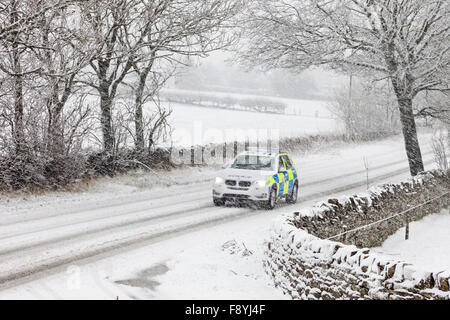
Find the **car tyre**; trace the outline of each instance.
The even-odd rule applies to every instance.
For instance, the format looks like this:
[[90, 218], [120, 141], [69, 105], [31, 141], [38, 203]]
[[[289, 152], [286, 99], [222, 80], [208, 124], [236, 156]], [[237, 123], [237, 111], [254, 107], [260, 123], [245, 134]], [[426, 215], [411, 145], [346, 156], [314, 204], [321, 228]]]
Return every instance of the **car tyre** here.
[[223, 206], [225, 205], [225, 201], [222, 199], [218, 199], [214, 198], [213, 201], [215, 206], [218, 207]]
[[291, 194], [289, 194], [286, 198], [286, 202], [290, 204], [295, 204], [297, 202], [298, 198], [298, 183], [296, 182], [293, 187]]
[[266, 207], [268, 210], [272, 210], [275, 208], [277, 201], [277, 189], [274, 187], [272, 187], [270, 192], [269, 199], [267, 202]]

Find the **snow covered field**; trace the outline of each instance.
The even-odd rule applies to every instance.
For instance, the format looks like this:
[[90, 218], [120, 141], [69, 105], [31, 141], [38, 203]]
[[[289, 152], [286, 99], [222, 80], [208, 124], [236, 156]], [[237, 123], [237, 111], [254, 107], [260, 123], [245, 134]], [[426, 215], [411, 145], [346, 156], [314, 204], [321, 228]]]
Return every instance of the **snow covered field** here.
[[403, 260], [427, 271], [438, 272], [446, 270], [450, 270], [450, 214], [447, 208], [440, 213], [428, 216], [419, 221], [412, 222], [410, 225], [410, 235], [409, 240], [405, 241], [405, 228], [401, 228], [393, 235], [386, 240], [381, 247], [374, 249], [378, 252], [391, 256], [396, 259]]
[[[126, 177], [99, 182], [80, 193], [57, 193], [40, 196], [9, 197], [0, 199], [0, 299], [15, 298], [49, 298], [160, 299], [164, 298], [183, 299], [245, 299], [284, 298], [279, 291], [271, 286], [271, 281], [262, 271], [261, 258], [271, 221], [281, 213], [307, 207], [325, 197], [363, 191], [366, 183], [363, 156], [369, 160], [371, 186], [386, 181], [397, 181], [408, 176], [407, 163], [401, 136], [377, 142], [345, 145], [306, 155], [294, 155], [301, 176], [300, 202], [292, 206], [283, 205], [271, 212], [245, 208], [214, 208], [211, 199], [211, 181], [215, 174], [215, 169], [190, 169], [169, 174], [166, 182], [148, 174], [141, 179]], [[427, 170], [433, 167], [429, 134], [422, 134], [421, 141]], [[181, 180], [179, 184], [169, 186], [171, 181]], [[195, 184], [188, 184], [189, 178], [194, 178]]]
[[254, 132], [261, 130], [269, 133], [270, 129], [279, 131], [279, 137], [292, 137], [303, 136], [313, 134], [324, 134], [335, 133], [339, 128], [336, 120], [329, 118], [317, 118], [313, 116], [300, 116], [260, 113], [243, 111], [238, 111], [201, 107], [174, 103], [169, 105], [173, 111], [170, 122], [175, 129], [173, 133], [173, 140], [176, 145], [190, 146], [191, 145], [203, 145], [212, 142], [218, 143], [226, 141], [243, 140]]
[[[205, 145], [209, 143], [217, 143], [237, 141], [243, 141], [248, 137], [256, 141], [255, 135], [259, 134], [259, 140], [267, 140], [267, 134], [273, 133], [272, 140], [280, 138], [337, 133], [341, 128], [336, 119], [332, 118], [327, 108], [328, 102], [324, 101], [287, 99], [283, 98], [274, 98], [287, 103], [290, 115], [263, 113], [195, 106], [186, 104], [162, 102], [162, 106], [173, 111], [168, 121], [173, 131], [170, 141], [163, 142], [159, 144], [171, 146], [172, 141], [175, 146]], [[86, 103], [98, 105], [98, 97], [93, 95], [86, 98]], [[149, 102], [144, 110], [149, 115], [156, 108]], [[86, 146], [95, 146], [99, 144], [97, 140], [86, 141]], [[101, 132], [98, 127], [96, 134], [101, 138]], [[125, 100], [125, 94], [120, 97]], [[316, 118], [316, 113], [321, 116]]]
[[315, 117], [334, 118], [334, 115], [328, 110], [329, 101], [321, 100], [316, 100], [294, 99], [280, 97], [245, 94], [240, 94], [228, 92], [195, 91], [191, 90], [169, 89], [163, 89], [161, 94], [169, 94], [173, 93], [181, 96], [184, 93], [198, 95], [201, 97], [210, 97], [225, 98], [229, 97], [239, 99], [256, 99], [263, 98], [284, 103], [287, 107], [286, 114], [293, 115], [300, 115], [308, 117]]

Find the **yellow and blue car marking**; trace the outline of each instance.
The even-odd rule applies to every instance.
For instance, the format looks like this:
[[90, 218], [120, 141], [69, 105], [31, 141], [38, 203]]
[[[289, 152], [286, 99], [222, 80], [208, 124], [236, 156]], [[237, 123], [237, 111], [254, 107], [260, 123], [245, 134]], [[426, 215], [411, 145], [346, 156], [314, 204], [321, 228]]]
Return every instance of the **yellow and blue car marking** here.
[[[287, 194], [291, 193], [293, 189], [295, 181], [298, 179], [298, 170], [294, 167], [285, 172], [276, 174], [268, 178], [269, 182], [270, 189], [276, 184], [278, 192], [278, 196], [280, 197]], [[289, 155], [285, 155], [289, 157], [291, 162], [294, 163]], [[279, 156], [283, 156], [286, 154], [282, 154]], [[284, 160], [282, 159], [282, 160], [284, 164]]]

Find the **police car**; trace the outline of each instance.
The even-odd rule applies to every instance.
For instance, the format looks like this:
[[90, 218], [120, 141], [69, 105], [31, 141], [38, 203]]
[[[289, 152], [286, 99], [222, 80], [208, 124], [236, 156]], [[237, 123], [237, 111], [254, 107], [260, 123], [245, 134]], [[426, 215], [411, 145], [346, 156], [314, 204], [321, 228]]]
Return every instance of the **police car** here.
[[213, 201], [216, 206], [220, 206], [224, 205], [226, 201], [245, 202], [254, 202], [263, 207], [270, 209], [274, 208], [279, 199], [285, 198], [287, 203], [293, 204], [297, 202], [298, 195], [299, 181], [298, 172], [292, 159], [287, 153], [267, 150], [263, 151], [258, 150], [256, 151], [247, 151], [239, 155], [228, 165], [223, 170], [216, 178], [213, 187]]

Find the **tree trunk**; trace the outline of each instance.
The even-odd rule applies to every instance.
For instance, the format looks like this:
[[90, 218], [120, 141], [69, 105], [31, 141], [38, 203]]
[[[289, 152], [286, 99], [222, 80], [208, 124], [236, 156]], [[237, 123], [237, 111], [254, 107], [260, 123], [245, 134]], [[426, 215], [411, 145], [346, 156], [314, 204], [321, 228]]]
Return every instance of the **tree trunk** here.
[[[50, 95], [47, 99], [48, 122], [47, 135], [48, 133], [47, 142], [47, 152], [54, 158], [64, 154], [64, 135], [62, 119], [62, 113], [64, 104], [58, 101], [58, 85], [56, 81], [50, 85], [52, 90]], [[48, 61], [50, 61], [51, 57], [47, 56]], [[55, 72], [52, 69], [51, 72]]]
[[[23, 79], [21, 63], [20, 58], [19, 45], [17, 41], [18, 36], [17, 32], [13, 32], [11, 39], [11, 43], [12, 61], [14, 73], [14, 126], [13, 135], [15, 146], [16, 154], [22, 154], [25, 150], [24, 126], [23, 122], [24, 112], [23, 85]], [[16, 1], [13, 4], [11, 15], [11, 24], [16, 23], [18, 19], [17, 14]]]
[[65, 152], [64, 133], [62, 117], [62, 112], [58, 107], [52, 114], [52, 123], [49, 131], [50, 133], [49, 140], [50, 146], [49, 151], [52, 153], [53, 157], [64, 155]]
[[112, 121], [111, 111], [112, 101], [109, 96], [102, 94], [100, 98], [101, 114], [101, 124], [103, 136], [103, 143], [104, 151], [112, 155], [114, 146], [114, 137], [113, 133], [111, 119]]
[[142, 153], [145, 148], [144, 130], [143, 117], [143, 104], [142, 100], [145, 83], [145, 79], [143, 83], [141, 77], [141, 81], [138, 88], [136, 92], [135, 101], [135, 132], [135, 146], [138, 152]]
[[[21, 154], [25, 150], [24, 131], [23, 119], [24, 113], [23, 88], [23, 81], [22, 76], [17, 75], [19, 76], [15, 76], [14, 85], [14, 140], [17, 154]], [[15, 68], [17, 73], [20, 69], [20, 64], [18, 68]], [[14, 57], [14, 63], [19, 63]], [[16, 54], [13, 55], [16, 56]]]
[[135, 93], [135, 123], [136, 147], [137, 151], [142, 152], [144, 151], [145, 147], [144, 129], [143, 116], [144, 92], [146, 83], [154, 62], [156, 54], [156, 51], [153, 50], [151, 54], [151, 58], [145, 68], [140, 72], [136, 64], [134, 68], [139, 77], [139, 83]]
[[111, 86], [113, 80], [108, 76], [108, 71], [111, 60], [107, 60], [99, 59], [98, 62], [98, 71], [97, 71], [99, 83], [98, 91], [100, 96], [100, 119], [102, 131], [103, 139], [103, 151], [110, 155], [114, 155], [114, 134], [112, 126], [112, 108], [113, 100], [115, 96], [115, 92], [112, 90], [110, 90]]
[[424, 166], [420, 146], [418, 140], [416, 125], [412, 105], [412, 98], [398, 98], [398, 101], [403, 132], [406, 151], [409, 163], [410, 171], [412, 176], [415, 176], [424, 171]]
[[47, 177], [54, 181], [60, 181], [60, 177], [64, 176], [64, 171], [65, 167], [64, 162], [65, 147], [64, 138], [64, 133], [62, 117], [62, 109], [56, 106], [51, 105], [49, 111], [48, 143], [47, 150], [52, 160], [48, 163], [46, 171]]

